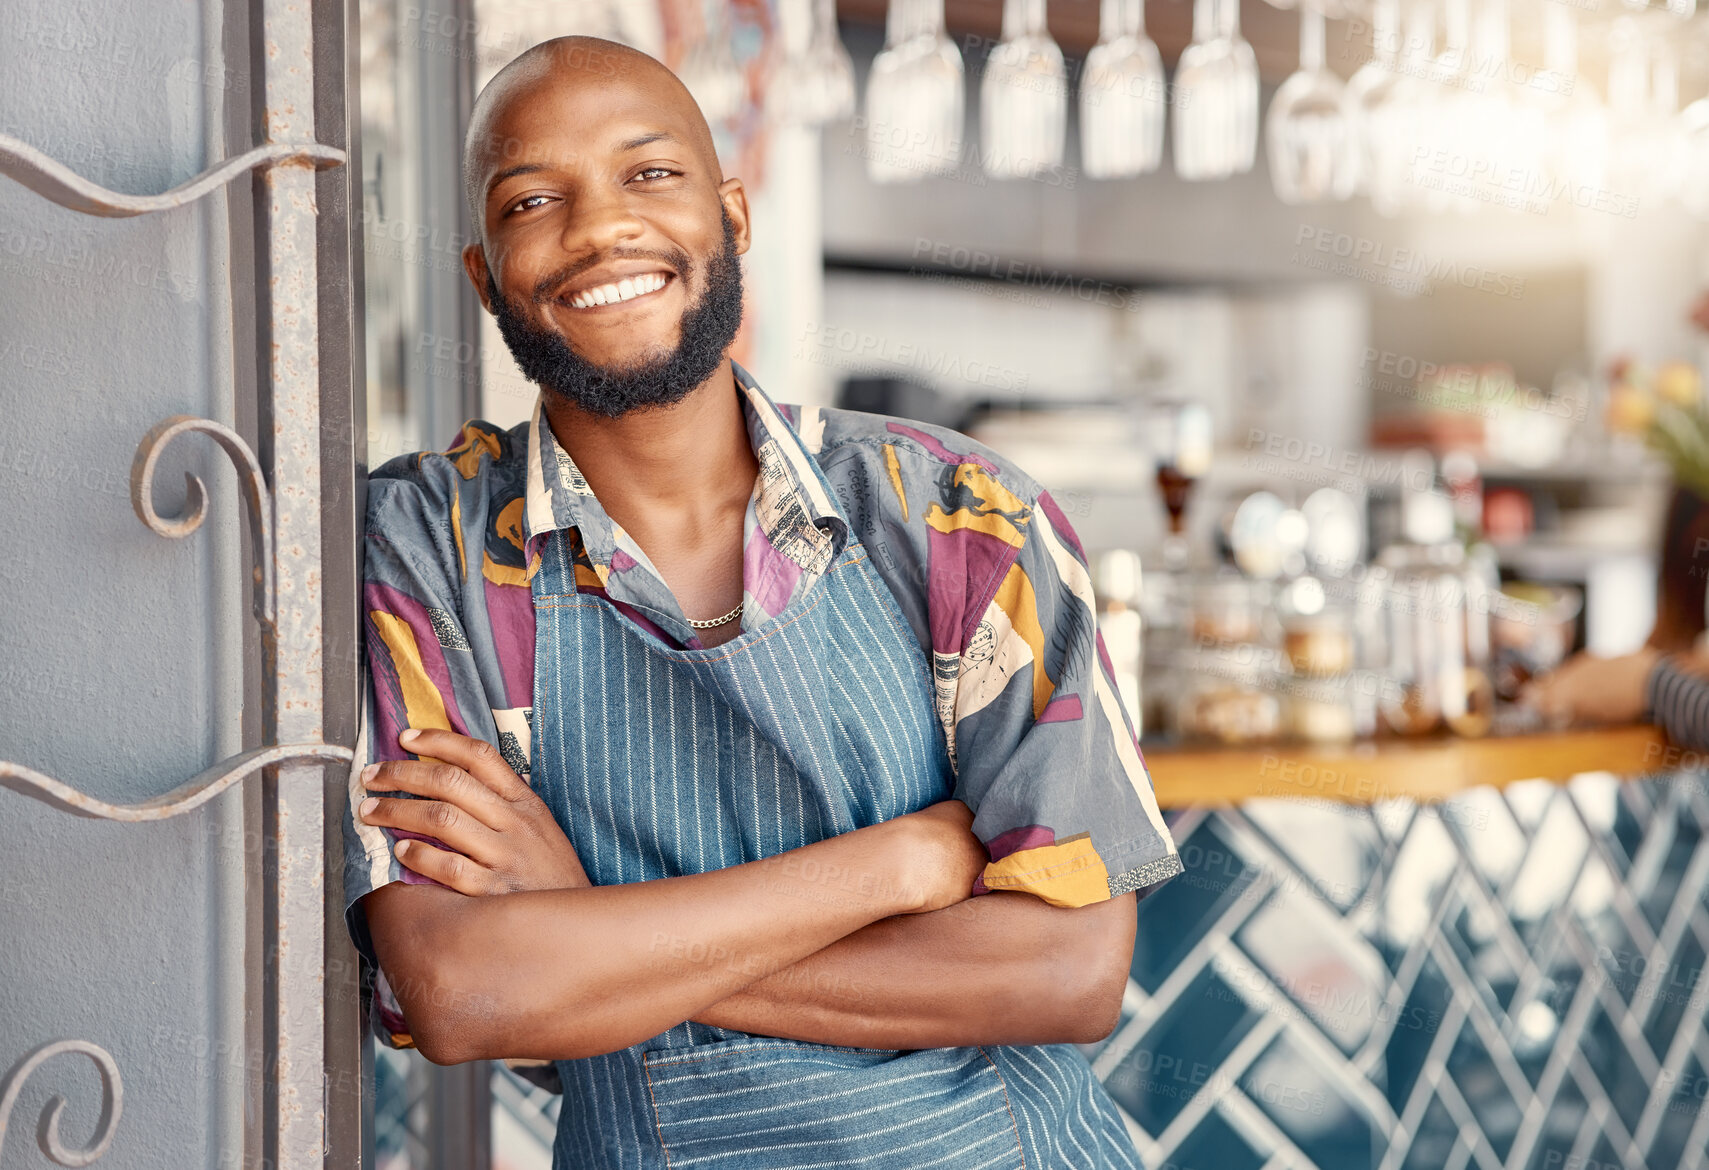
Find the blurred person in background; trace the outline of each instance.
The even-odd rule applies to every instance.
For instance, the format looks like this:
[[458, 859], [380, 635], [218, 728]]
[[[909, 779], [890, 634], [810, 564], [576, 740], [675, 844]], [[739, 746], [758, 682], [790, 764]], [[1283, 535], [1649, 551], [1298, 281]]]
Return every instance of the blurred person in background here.
[[1709, 647], [1704, 646], [1706, 589], [1709, 578], [1709, 505], [1688, 487], [1676, 487], [1667, 513], [1658, 583], [1657, 620], [1644, 646], [1631, 654], [1605, 657], [1580, 652], [1554, 671], [1531, 682], [1522, 693], [1519, 702], [1533, 708], [1551, 725], [1620, 725], [1649, 721], [1662, 728], [1677, 747], [1709, 751]]
[[[1532, 681], [1520, 696], [1520, 702], [1533, 708], [1551, 725], [1617, 725], [1644, 722], [1657, 724], [1675, 746], [1700, 751], [1709, 750], [1709, 642], [1705, 641], [1706, 605], [1709, 601], [1709, 503], [1696, 491], [1682, 483], [1675, 487], [1664, 521], [1655, 624], [1644, 646], [1634, 653], [1604, 658], [1581, 652], [1549, 674]], [[1688, 317], [1701, 332], [1709, 333], [1709, 292], [1704, 292], [1693, 305]]]

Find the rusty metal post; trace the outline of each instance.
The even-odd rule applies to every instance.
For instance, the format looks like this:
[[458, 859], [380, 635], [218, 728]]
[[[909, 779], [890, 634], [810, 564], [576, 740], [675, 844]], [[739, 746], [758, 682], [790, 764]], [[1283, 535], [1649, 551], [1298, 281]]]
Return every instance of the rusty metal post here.
[[[271, 741], [314, 742], [323, 734], [319, 379], [315, 175], [312, 165], [286, 163], [263, 172], [262, 184], [266, 205], [269, 401], [276, 540], [277, 638], [265, 652]], [[289, 764], [270, 771], [267, 782], [272, 935], [267, 977], [272, 1067], [266, 1082], [266, 1164], [278, 1170], [320, 1170], [325, 1152], [326, 1114], [324, 1067], [324, 801], [322, 769], [311, 764]], [[271, 144], [314, 140], [313, 12], [307, 0], [265, 0], [263, 6], [264, 136]]]

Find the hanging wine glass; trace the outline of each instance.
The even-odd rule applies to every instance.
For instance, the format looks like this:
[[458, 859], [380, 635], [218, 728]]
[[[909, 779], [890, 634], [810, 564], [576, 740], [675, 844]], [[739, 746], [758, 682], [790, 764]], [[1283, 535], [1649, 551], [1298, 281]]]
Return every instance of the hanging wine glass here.
[[1513, 211], [1546, 210], [1547, 185], [1542, 182], [1545, 124], [1536, 103], [1525, 99], [1513, 79], [1510, 57], [1510, 24], [1508, 0], [1480, 0], [1472, 43], [1476, 87], [1462, 97], [1460, 105], [1462, 121], [1458, 128], [1461, 155], [1470, 162], [1465, 194], [1478, 206], [1493, 206]]
[[1677, 131], [1678, 95], [1677, 66], [1670, 43], [1662, 36], [1648, 36], [1636, 17], [1622, 16], [1614, 21], [1609, 32], [1608, 98], [1611, 142], [1610, 173], [1633, 186], [1647, 200], [1663, 200], [1676, 193], [1679, 176]]
[[866, 171], [875, 183], [911, 182], [925, 175], [953, 175], [961, 156], [964, 115], [964, 76], [961, 55], [945, 32], [943, 0], [890, 0], [885, 47], [874, 60], [868, 77], [864, 117], [866, 124]]
[[1443, 46], [1429, 62], [1427, 97], [1417, 107], [1420, 141], [1408, 168], [1414, 196], [1410, 200], [1433, 212], [1473, 212], [1479, 206], [1466, 189], [1464, 177], [1471, 167], [1464, 153], [1466, 129], [1477, 121], [1479, 79], [1472, 54], [1471, 0], [1443, 0]]
[[1647, 98], [1649, 82], [1647, 61], [1642, 40], [1636, 19], [1630, 16], [1622, 16], [1613, 21], [1608, 31], [1609, 58], [1608, 65], [1608, 98], [1611, 109], [1618, 117], [1635, 117], [1640, 115]]
[[1343, 105], [1344, 85], [1325, 65], [1325, 16], [1310, 0], [1300, 6], [1300, 68], [1278, 88], [1270, 106], [1266, 128], [1267, 152], [1271, 178], [1277, 197], [1286, 205], [1342, 200], [1351, 196], [1354, 171], [1348, 160], [1352, 152], [1351, 126]]
[[1651, 72], [1651, 107], [1648, 132], [1654, 144], [1651, 150], [1655, 162], [1651, 180], [1652, 191], [1657, 199], [1668, 199], [1680, 194], [1685, 154], [1684, 144], [1680, 136], [1679, 75], [1678, 43], [1670, 20], [1666, 32], [1656, 29], [1650, 40]]
[[1423, 204], [1423, 193], [1414, 181], [1414, 169], [1427, 148], [1435, 91], [1431, 77], [1434, 67], [1434, 10], [1429, 0], [1415, 0], [1404, 12], [1404, 33], [1395, 67], [1396, 76], [1386, 98], [1368, 106], [1362, 136], [1369, 165], [1365, 190], [1378, 214], [1388, 217], [1398, 216]]
[[806, 125], [816, 125], [847, 118], [854, 110], [854, 82], [852, 62], [838, 35], [833, 0], [778, 0], [777, 25], [783, 55], [766, 95], [766, 115], [774, 121]]
[[1141, 175], [1158, 169], [1161, 159], [1164, 128], [1166, 84], [1159, 51], [1145, 31], [1143, 0], [1102, 0], [1099, 42], [1088, 52], [1079, 87], [1082, 167], [1090, 178], [1109, 178]]
[[1609, 116], [1590, 80], [1579, 70], [1578, 19], [1565, 0], [1544, 0], [1544, 62], [1548, 85], [1531, 87], [1531, 99], [1545, 112], [1545, 169], [1565, 190], [1569, 204], [1590, 206], [1609, 181]]
[[1700, 220], [1709, 220], [1709, 94], [1690, 103], [1678, 115], [1675, 136], [1680, 151], [1679, 176], [1677, 196], [1680, 203], [1691, 215]]
[[823, 103], [815, 111], [815, 120], [821, 122], [842, 120], [851, 116], [855, 108], [855, 87], [853, 62], [840, 37], [835, 12], [835, 0], [814, 0], [814, 23], [810, 55], [824, 80], [821, 92]]
[[694, 98], [709, 125], [717, 126], [731, 122], [740, 114], [747, 97], [745, 80], [735, 60], [730, 37], [725, 29], [712, 29], [700, 16], [701, 10], [699, 4], [685, 5], [686, 22], [699, 20], [701, 34], [687, 53], [677, 71], [678, 77]]
[[1229, 91], [1229, 108], [1233, 148], [1230, 173], [1245, 173], [1251, 170], [1255, 162], [1259, 119], [1259, 76], [1255, 53], [1250, 44], [1242, 38], [1239, 25], [1239, 0], [1219, 0], [1221, 12], [1219, 26], [1228, 45], [1233, 66]]
[[1046, 0], [1004, 0], [1002, 40], [987, 56], [981, 88], [981, 142], [984, 172], [997, 178], [1026, 178], [1062, 166], [1067, 110], [1067, 81], [1063, 55], [1045, 27]]
[[1350, 144], [1346, 156], [1352, 190], [1359, 194], [1369, 194], [1375, 167], [1375, 156], [1379, 147], [1376, 137], [1386, 129], [1382, 124], [1386, 106], [1400, 81], [1396, 66], [1400, 35], [1400, 0], [1374, 0], [1372, 15], [1372, 57], [1355, 71], [1345, 87], [1342, 100], [1349, 124]]
[[1441, 21], [1443, 36], [1440, 48], [1431, 59], [1431, 78], [1442, 85], [1471, 81], [1471, 37], [1472, 33], [1471, 0], [1442, 0]]
[[1679, 136], [1682, 146], [1681, 178], [1678, 194], [1682, 206], [1697, 219], [1709, 221], [1709, 97], [1702, 97], [1691, 103], [1680, 113]]
[[1231, 89], [1235, 67], [1230, 43], [1220, 35], [1218, 0], [1194, 0], [1192, 40], [1179, 57], [1174, 79], [1173, 126], [1173, 167], [1180, 178], [1193, 181], [1219, 179], [1231, 175], [1235, 143], [1230, 118]]

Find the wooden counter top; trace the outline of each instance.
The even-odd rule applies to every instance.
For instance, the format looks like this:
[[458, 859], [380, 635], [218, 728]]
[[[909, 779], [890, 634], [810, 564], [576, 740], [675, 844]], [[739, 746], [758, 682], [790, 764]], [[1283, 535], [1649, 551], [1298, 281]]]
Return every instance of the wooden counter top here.
[[1245, 748], [1147, 748], [1144, 753], [1161, 807], [1211, 803], [1236, 803], [1254, 797], [1296, 795], [1361, 804], [1396, 797], [1435, 801], [1470, 788], [1536, 778], [1562, 780], [1578, 773], [1603, 771], [1629, 776], [1671, 768], [1709, 765], [1702, 756], [1669, 747], [1663, 733], [1649, 725], [1477, 738], [1382, 739], [1335, 747], [1283, 743]]

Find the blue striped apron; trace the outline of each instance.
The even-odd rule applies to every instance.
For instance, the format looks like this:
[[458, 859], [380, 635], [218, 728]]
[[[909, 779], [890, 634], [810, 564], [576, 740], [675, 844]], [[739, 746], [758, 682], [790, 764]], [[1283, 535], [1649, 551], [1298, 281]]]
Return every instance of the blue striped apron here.
[[[563, 826], [593, 883], [607, 885], [692, 874], [746, 863], [924, 808], [953, 795], [954, 778], [932, 703], [927, 659], [861, 544], [852, 537], [824, 576], [775, 618], [712, 649], [673, 650], [641, 630], [601, 597], [578, 595], [564, 530], [548, 535], [532, 585], [537, 620], [531, 782]], [[564, 1091], [553, 1170], [804, 1170], [808, 1167], [869, 1167], [878, 1170], [1141, 1170], [1119, 1115], [1079, 1050], [1070, 1044], [893, 1050], [816, 1044], [688, 1022], [615, 1053], [556, 1063]]]

